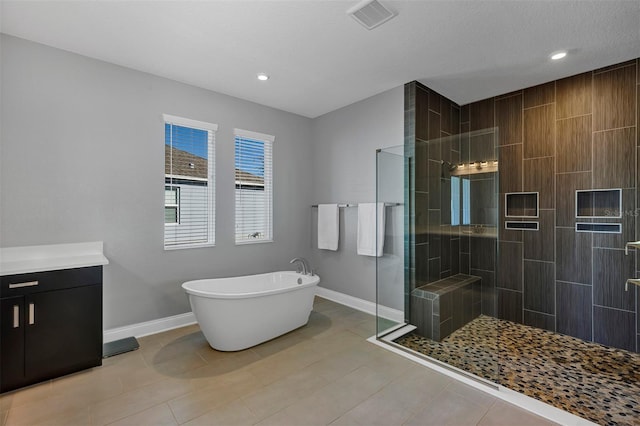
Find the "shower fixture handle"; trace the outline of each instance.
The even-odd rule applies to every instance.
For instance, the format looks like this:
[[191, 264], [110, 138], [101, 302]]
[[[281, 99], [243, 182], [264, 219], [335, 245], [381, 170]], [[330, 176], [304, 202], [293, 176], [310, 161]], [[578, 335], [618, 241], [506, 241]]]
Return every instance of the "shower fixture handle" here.
[[640, 249], [640, 241], [634, 241], [636, 242], [630, 241], [625, 244], [625, 255], [627, 255], [629, 254], [628, 250], [631, 246], [631, 248]]
[[631, 284], [635, 285], [640, 286], [640, 279], [627, 279], [627, 280], [625, 284], [625, 291], [628, 291], [628, 285]]

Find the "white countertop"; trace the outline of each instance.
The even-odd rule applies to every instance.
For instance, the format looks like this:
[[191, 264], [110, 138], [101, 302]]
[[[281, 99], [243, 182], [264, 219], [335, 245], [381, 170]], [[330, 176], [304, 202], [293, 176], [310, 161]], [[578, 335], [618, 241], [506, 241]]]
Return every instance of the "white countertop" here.
[[103, 241], [95, 242], [31, 246], [0, 248], [0, 276], [27, 273], [105, 265], [110, 263], [103, 253]]

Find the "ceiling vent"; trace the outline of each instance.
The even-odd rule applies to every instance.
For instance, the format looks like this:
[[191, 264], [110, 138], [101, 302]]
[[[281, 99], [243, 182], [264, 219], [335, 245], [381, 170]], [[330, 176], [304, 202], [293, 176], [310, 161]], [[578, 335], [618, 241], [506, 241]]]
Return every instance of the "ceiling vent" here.
[[370, 30], [382, 24], [395, 16], [396, 14], [389, 10], [376, 0], [364, 0], [348, 10], [347, 14], [351, 15], [354, 19], [366, 28]]

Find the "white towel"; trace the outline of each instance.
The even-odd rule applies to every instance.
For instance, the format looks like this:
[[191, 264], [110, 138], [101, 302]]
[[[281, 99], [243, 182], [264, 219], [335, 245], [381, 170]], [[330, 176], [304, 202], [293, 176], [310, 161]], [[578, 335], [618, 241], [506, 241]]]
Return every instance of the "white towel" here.
[[384, 203], [359, 203], [358, 208], [357, 248], [358, 255], [373, 256], [379, 257], [383, 255], [385, 220], [385, 210]]
[[336, 251], [338, 249], [339, 235], [339, 209], [337, 204], [318, 204], [318, 248], [321, 249]]

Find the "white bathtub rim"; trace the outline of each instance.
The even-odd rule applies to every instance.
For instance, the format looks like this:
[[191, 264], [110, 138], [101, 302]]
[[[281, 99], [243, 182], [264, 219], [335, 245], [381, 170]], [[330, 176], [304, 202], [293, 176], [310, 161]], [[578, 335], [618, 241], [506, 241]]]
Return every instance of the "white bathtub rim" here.
[[[276, 271], [274, 272], [235, 277], [202, 279], [184, 282], [181, 286], [187, 294], [199, 297], [218, 299], [241, 299], [250, 298], [273, 295], [319, 285], [320, 277], [317, 275], [312, 276], [306, 275], [292, 271]], [[211, 291], [203, 291], [192, 288], [191, 285], [207, 281], [223, 280], [235, 278], [264, 277], [278, 273], [286, 273], [298, 276], [304, 279], [310, 279], [309, 282], [271, 289], [250, 292], [234, 293], [218, 293]]]

